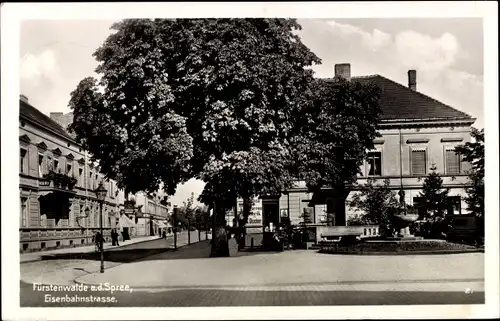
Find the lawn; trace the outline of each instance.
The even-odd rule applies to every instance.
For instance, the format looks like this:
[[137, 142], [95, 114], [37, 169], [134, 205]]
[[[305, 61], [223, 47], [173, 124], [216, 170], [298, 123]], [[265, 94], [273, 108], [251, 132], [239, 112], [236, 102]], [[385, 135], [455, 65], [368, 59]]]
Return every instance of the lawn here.
[[331, 244], [323, 244], [320, 253], [341, 254], [368, 254], [372, 253], [376, 254], [383, 253], [401, 254], [408, 253], [418, 254], [443, 253], [456, 253], [482, 251], [479, 249], [470, 245], [456, 243], [435, 241], [431, 240], [426, 240], [422, 241], [396, 242], [363, 242], [351, 245]]

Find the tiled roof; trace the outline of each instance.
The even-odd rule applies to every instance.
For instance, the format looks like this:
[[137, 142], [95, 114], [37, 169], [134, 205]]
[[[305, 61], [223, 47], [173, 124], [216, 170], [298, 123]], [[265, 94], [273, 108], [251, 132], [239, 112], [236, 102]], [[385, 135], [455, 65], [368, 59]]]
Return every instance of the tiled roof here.
[[25, 119], [48, 129], [65, 138], [69, 140], [74, 141], [74, 139], [57, 123], [48, 116], [44, 114], [37, 109], [26, 102], [20, 99], [20, 118], [25, 118]]
[[[365, 84], [370, 83], [377, 85], [382, 90], [380, 103], [382, 110], [382, 114], [380, 118], [383, 121], [398, 120], [437, 119], [435, 120], [454, 119], [473, 120], [471, 116], [434, 99], [428, 96], [382, 76], [378, 75], [358, 77], [352, 77], [352, 80]], [[324, 78], [325, 81], [333, 81], [333, 78]]]

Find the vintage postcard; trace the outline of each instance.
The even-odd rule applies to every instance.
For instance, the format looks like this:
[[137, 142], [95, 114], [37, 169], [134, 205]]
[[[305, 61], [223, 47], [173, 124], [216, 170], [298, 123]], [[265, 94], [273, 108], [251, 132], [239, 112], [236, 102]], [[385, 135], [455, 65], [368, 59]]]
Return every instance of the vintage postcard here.
[[477, 2], [172, 3], [2, 4], [2, 275], [3, 319], [138, 319], [439, 318], [499, 317], [498, 238], [498, 3]]

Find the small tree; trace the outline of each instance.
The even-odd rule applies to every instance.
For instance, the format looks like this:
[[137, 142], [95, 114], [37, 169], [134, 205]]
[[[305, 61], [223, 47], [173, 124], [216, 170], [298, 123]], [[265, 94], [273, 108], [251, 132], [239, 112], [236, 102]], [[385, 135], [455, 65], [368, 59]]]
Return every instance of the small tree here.
[[436, 166], [432, 164], [431, 171], [427, 176], [424, 181], [423, 185], [422, 190], [419, 195], [422, 199], [420, 206], [423, 206], [425, 209], [425, 218], [433, 217], [434, 219], [438, 217], [442, 218], [445, 214], [448, 207], [448, 203], [447, 199], [449, 190], [443, 188], [443, 181], [440, 175], [436, 170]]
[[467, 188], [467, 197], [464, 199], [468, 206], [469, 211], [480, 218], [484, 218], [484, 129], [480, 130], [472, 127], [472, 137], [474, 138], [474, 142], [468, 142], [463, 145], [460, 145], [455, 148], [455, 151], [462, 156], [462, 160], [468, 162], [472, 165], [472, 168], [469, 172], [469, 180], [471, 187]]
[[353, 208], [361, 213], [349, 220], [349, 225], [368, 225], [375, 224], [380, 226], [381, 233], [384, 235], [392, 235], [393, 229], [393, 219], [399, 210], [399, 203], [394, 192], [389, 188], [390, 182], [387, 178], [383, 184], [376, 184], [378, 180], [369, 178], [365, 185], [360, 186], [359, 193], [355, 194], [349, 204]]

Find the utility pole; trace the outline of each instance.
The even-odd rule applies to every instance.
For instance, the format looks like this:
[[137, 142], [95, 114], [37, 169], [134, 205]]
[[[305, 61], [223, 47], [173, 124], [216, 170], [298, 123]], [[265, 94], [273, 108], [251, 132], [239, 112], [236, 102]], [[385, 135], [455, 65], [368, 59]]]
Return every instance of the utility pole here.
[[190, 245], [191, 244], [190, 239], [191, 226], [190, 223], [191, 220], [189, 216], [188, 219], [188, 245]]

